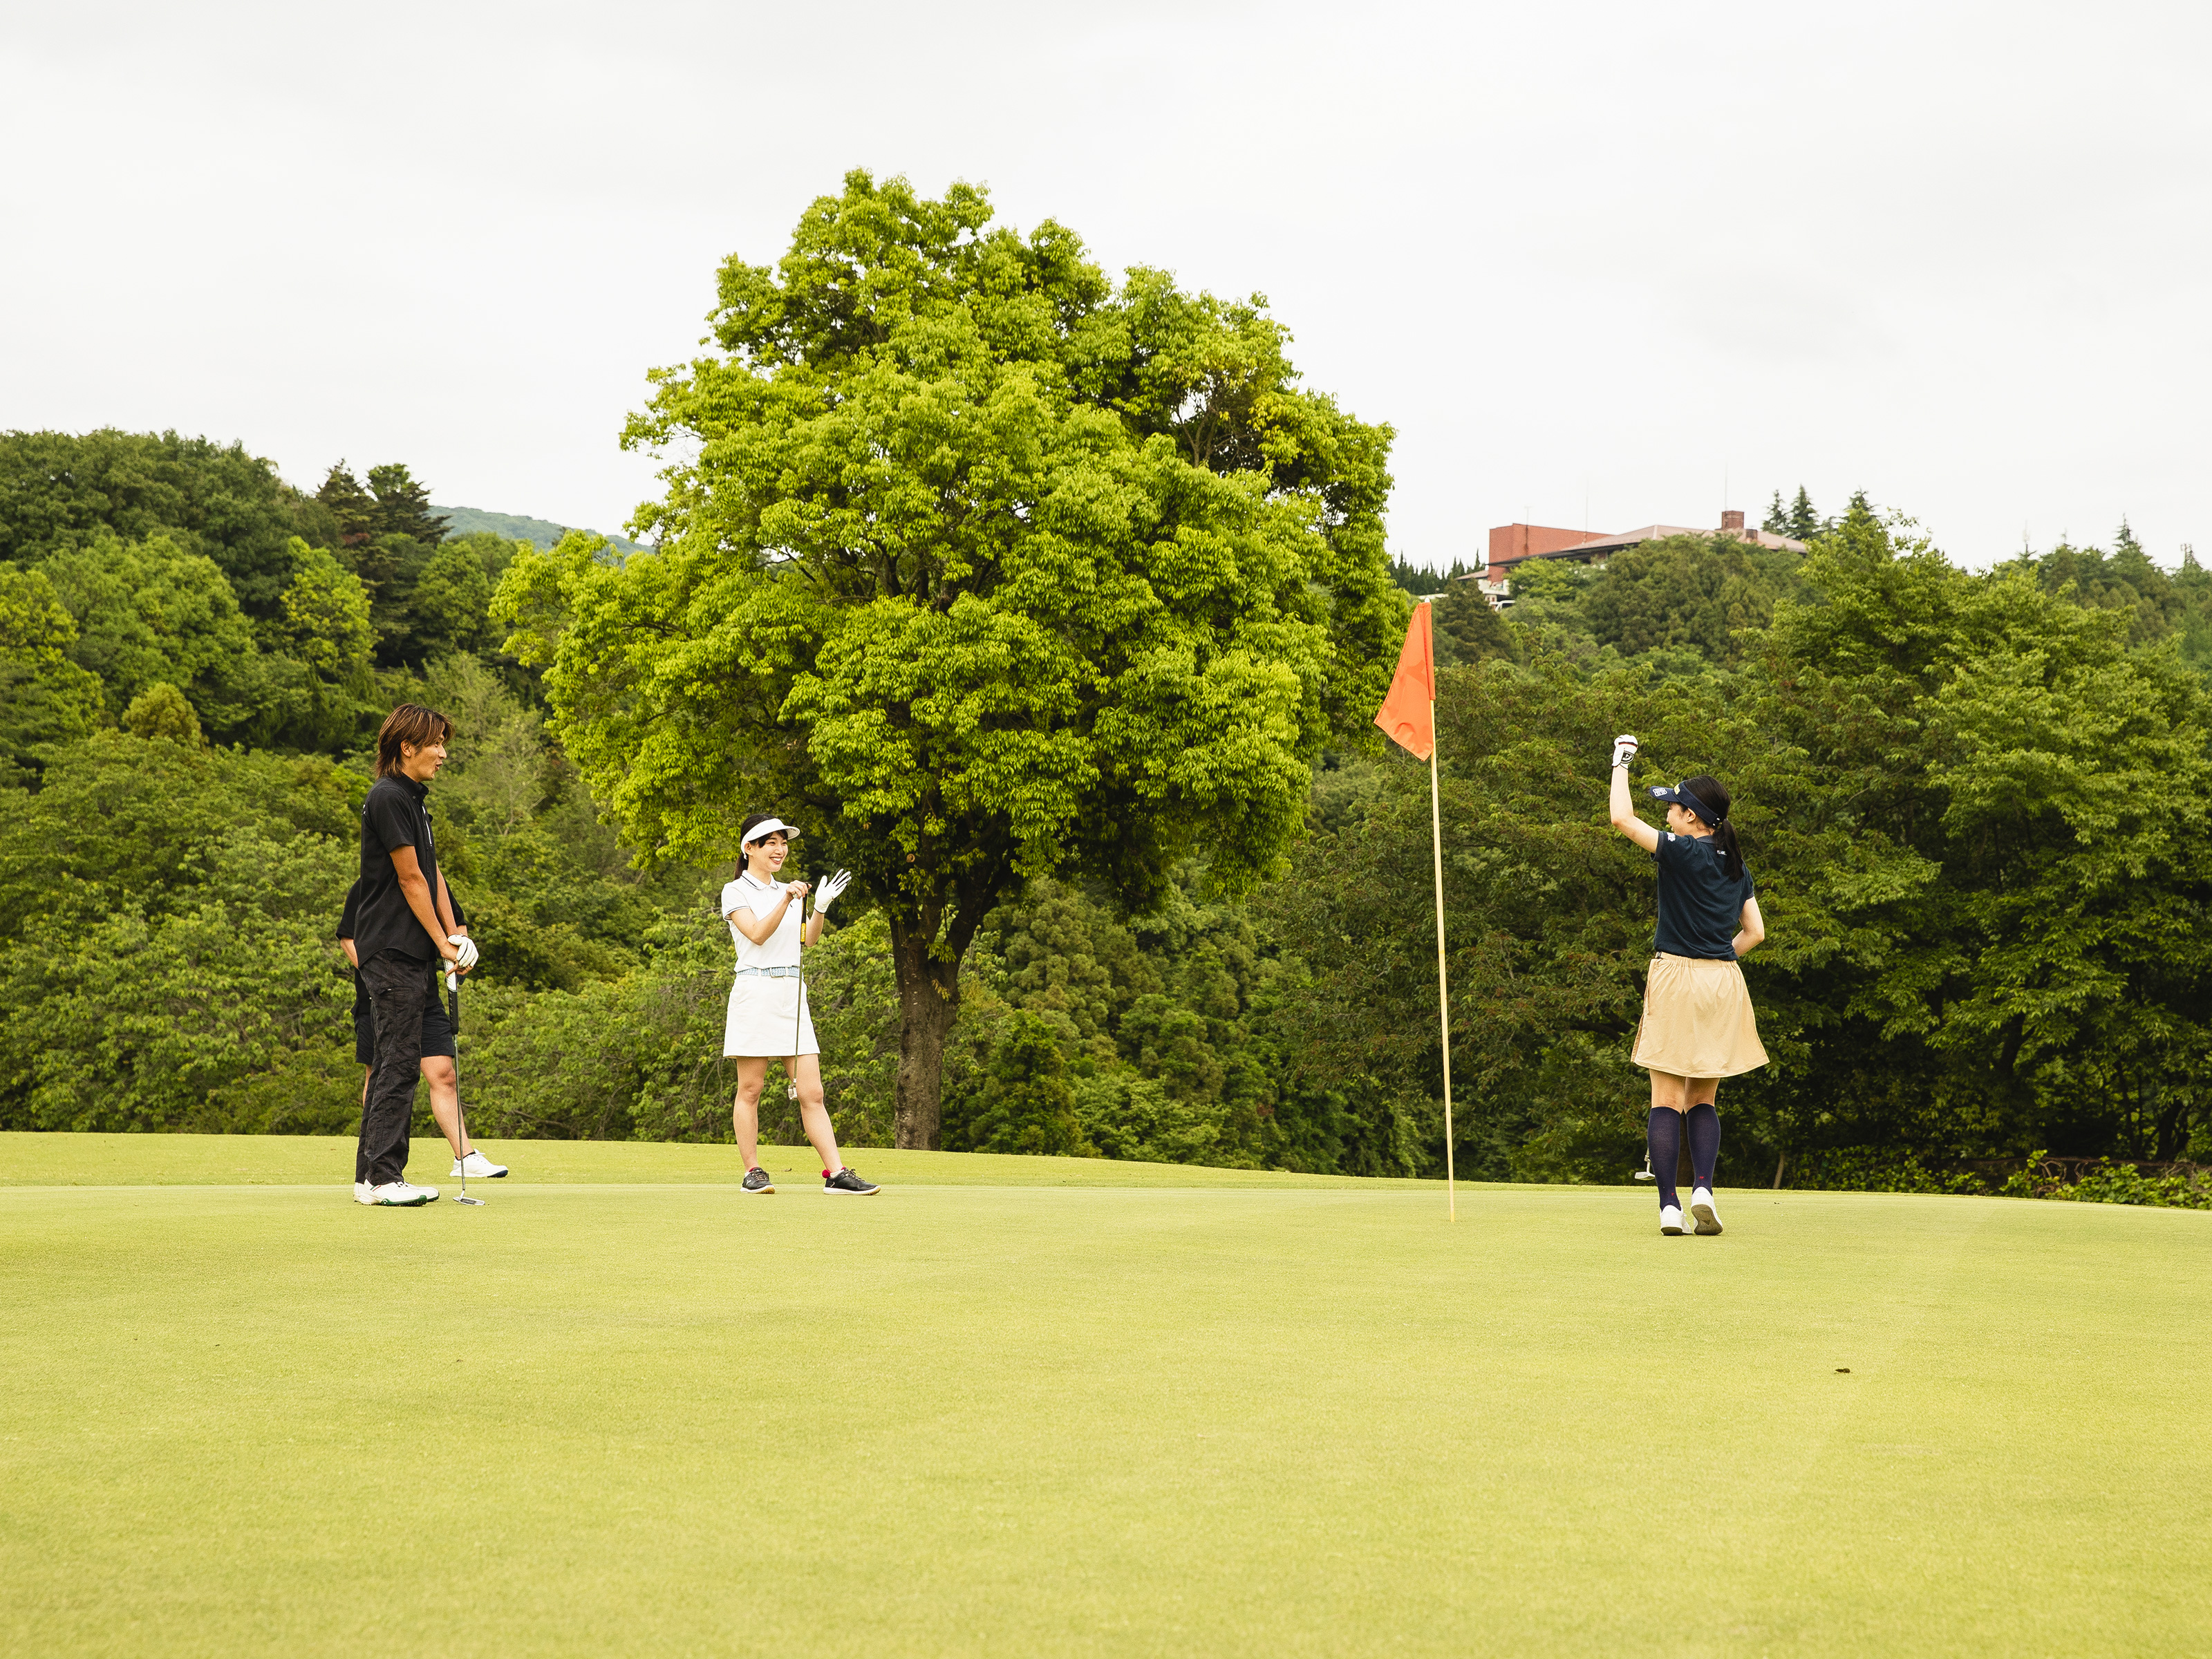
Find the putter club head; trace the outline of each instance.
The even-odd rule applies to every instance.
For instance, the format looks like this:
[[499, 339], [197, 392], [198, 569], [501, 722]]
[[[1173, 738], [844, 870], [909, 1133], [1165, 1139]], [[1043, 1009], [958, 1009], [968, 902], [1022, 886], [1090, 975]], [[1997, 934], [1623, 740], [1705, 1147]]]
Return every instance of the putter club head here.
[[1656, 1182], [1656, 1174], [1647, 1170], [1635, 1171], [1632, 1178], [1636, 1181], [1641, 1182]]
[[458, 1204], [473, 1206], [482, 1206], [486, 1201], [471, 1196], [463, 1195], [456, 1198], [454, 1201]]

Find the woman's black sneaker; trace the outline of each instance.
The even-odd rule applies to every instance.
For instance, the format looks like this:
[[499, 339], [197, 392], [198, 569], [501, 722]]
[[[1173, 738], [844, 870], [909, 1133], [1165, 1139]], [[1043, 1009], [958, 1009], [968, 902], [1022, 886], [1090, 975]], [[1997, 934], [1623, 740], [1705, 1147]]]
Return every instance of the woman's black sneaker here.
[[757, 1166], [747, 1171], [741, 1184], [741, 1191], [750, 1194], [771, 1194], [775, 1190], [772, 1180], [764, 1170]]
[[848, 1165], [824, 1181], [824, 1193], [863, 1195], [876, 1194], [880, 1188], [863, 1180]]

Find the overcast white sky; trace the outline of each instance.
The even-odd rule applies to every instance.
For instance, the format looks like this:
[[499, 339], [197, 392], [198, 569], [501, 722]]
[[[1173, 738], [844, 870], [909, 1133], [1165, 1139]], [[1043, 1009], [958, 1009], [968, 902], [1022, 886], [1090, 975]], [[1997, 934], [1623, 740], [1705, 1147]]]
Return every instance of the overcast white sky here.
[[1612, 530], [1656, 520], [1702, 526], [1803, 483], [1826, 512], [1856, 488], [1916, 514], [1954, 556], [1974, 565], [2061, 537], [2106, 544], [2123, 513], [2162, 563], [2212, 541], [2207, 272], [2212, 249], [2212, 8], [2201, 3], [1469, 4], [775, 5], [684, 3], [70, 3], [0, 19], [0, 427], [176, 428], [240, 441], [311, 489], [332, 460], [408, 462], [440, 500], [614, 530], [653, 489], [653, 465], [616, 442], [649, 368], [691, 355], [725, 254], [772, 262], [805, 204], [858, 165], [937, 192], [956, 177], [988, 185], [1004, 222], [1061, 219], [1109, 265], [1162, 264], [1192, 286], [1268, 295], [1310, 384], [1396, 431], [1394, 548], [1431, 562], [1478, 552], [1488, 526], [1516, 519]]

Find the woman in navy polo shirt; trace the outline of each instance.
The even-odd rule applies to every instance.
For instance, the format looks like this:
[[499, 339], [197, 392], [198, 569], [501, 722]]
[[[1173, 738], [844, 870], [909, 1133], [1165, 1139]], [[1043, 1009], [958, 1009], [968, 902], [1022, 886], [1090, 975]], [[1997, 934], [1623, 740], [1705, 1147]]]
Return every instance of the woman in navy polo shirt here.
[[1650, 1073], [1653, 1101], [1647, 1127], [1653, 1170], [1658, 1182], [1662, 1235], [1680, 1235], [1687, 1231], [1674, 1181], [1682, 1140], [1686, 1133], [1695, 1182], [1691, 1209], [1698, 1235], [1717, 1235], [1723, 1231], [1711, 1194], [1720, 1137], [1716, 1098], [1718, 1080], [1768, 1063], [1738, 960], [1765, 937], [1753, 885], [1729, 816], [1733, 799], [1719, 781], [1704, 774], [1648, 793], [1667, 804], [1667, 830], [1656, 830], [1637, 817], [1629, 783], [1629, 764], [1638, 747], [1633, 736], [1617, 738], [1609, 786], [1612, 826], [1656, 856], [1658, 920], [1643, 1014], [1632, 1058]]

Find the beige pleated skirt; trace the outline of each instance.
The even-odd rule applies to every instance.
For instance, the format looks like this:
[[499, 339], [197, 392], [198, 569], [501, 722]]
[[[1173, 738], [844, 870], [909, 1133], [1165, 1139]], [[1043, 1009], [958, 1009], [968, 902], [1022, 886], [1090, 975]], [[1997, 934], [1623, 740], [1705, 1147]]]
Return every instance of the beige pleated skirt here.
[[1715, 1079], [1732, 1076], [1765, 1066], [1769, 1058], [1759, 1039], [1752, 1005], [1739, 963], [1732, 959], [1697, 959], [1662, 953], [1653, 957], [1632, 1060], [1639, 1067], [1686, 1078]]

